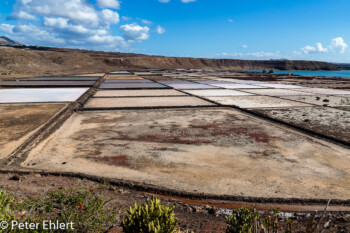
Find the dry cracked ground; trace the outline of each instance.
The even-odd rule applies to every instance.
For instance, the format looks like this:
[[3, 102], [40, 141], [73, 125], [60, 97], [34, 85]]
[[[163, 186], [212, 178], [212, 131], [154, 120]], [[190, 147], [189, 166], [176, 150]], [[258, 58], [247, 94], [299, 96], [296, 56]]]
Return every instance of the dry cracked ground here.
[[290, 129], [253, 117], [230, 108], [138, 110], [79, 112], [70, 117], [63, 126], [32, 150], [22, 166], [26, 168], [50, 171], [82, 173], [102, 177], [114, 178], [137, 182], [185, 192], [221, 195], [232, 195], [258, 197], [309, 198], [325, 198], [348, 199], [350, 192], [350, 151], [340, 146], [302, 134]]

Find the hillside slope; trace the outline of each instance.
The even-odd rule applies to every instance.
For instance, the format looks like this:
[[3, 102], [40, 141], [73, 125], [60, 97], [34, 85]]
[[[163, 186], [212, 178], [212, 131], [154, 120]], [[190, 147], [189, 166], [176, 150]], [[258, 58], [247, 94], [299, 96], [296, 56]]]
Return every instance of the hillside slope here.
[[289, 70], [336, 70], [337, 67], [329, 63], [324, 62], [308, 61], [297, 61], [283, 60], [279, 61], [273, 60], [266, 61], [262, 60], [245, 60], [223, 59], [214, 59], [192, 58], [163, 57], [145, 57], [141, 58], [136, 57], [128, 59], [131, 65], [150, 68], [154, 68], [155, 64], [157, 67], [155, 68], [195, 68], [200, 69], [211, 68], [215, 69], [238, 70], [270, 69]]
[[139, 54], [134, 54], [107, 52], [101, 52], [72, 49], [49, 48], [39, 47], [5, 47], [0, 47], [0, 73], [8, 77], [43, 75], [55, 75], [70, 74], [88, 72], [107, 72], [115, 70], [145, 68], [157, 68], [172, 69], [176, 68], [209, 69], [239, 70], [256, 69], [270, 69], [293, 70], [336, 70], [337, 66], [329, 63], [309, 61], [291, 61], [287, 60], [279, 61], [274, 60], [268, 61], [244, 60], [216, 59], [188, 58], [150, 56]]
[[13, 45], [24, 45], [20, 43], [9, 38], [5, 36], [1, 36], [0, 39], [0, 44]]

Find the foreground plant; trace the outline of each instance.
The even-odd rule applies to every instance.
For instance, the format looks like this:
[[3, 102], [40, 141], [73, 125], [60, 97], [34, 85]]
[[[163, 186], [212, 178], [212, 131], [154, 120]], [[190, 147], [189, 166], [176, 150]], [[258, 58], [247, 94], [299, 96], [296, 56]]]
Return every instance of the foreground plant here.
[[[255, 209], [251, 210], [243, 207], [243, 208], [232, 210], [232, 216], [226, 216], [227, 227], [226, 232], [229, 233], [279, 233], [277, 232], [290, 233], [294, 232], [294, 220], [290, 218], [286, 220], [281, 220], [279, 217], [279, 208], [273, 209], [272, 208], [271, 212], [263, 217], [258, 214]], [[317, 213], [316, 211], [312, 219], [306, 219], [306, 225], [304, 231], [299, 231], [297, 232], [314, 233], [323, 233], [327, 229], [328, 229], [332, 221], [330, 214], [327, 219], [324, 219], [329, 206], [331, 200], [329, 200], [322, 214], [319, 218], [317, 222], [315, 221]], [[321, 225], [322, 220], [326, 220], [322, 223]]]
[[243, 208], [233, 210], [232, 212], [232, 216], [227, 216], [226, 219], [228, 226], [226, 230], [227, 233], [248, 233], [253, 231], [253, 211], [248, 209], [244, 207], [241, 207]]
[[[279, 226], [278, 215], [279, 209], [277, 208], [272, 210], [272, 215], [267, 216], [264, 220], [264, 227], [265, 232], [270, 233], [277, 233]], [[287, 232], [290, 228], [292, 228], [291, 222], [288, 226]]]
[[[15, 214], [14, 209], [15, 201], [14, 197], [10, 196], [7, 191], [0, 190], [0, 222], [6, 222], [8, 223], [15, 219]], [[6, 232], [4, 231], [6, 230], [1, 228], [6, 228], [2, 226], [0, 229], [0, 232]]]
[[178, 221], [175, 217], [174, 210], [175, 206], [170, 207], [169, 205], [166, 206], [161, 204], [160, 200], [153, 197], [152, 199], [147, 199], [147, 203], [140, 206], [139, 207], [136, 203], [133, 210], [131, 207], [128, 212], [128, 216], [123, 220], [121, 225], [125, 233], [140, 233], [138, 232], [147, 233], [172, 233], [178, 231]]
[[24, 205], [24, 208], [28, 210], [29, 216], [37, 221], [46, 220], [48, 219], [64, 223], [74, 222], [74, 232], [101, 232], [101, 229], [118, 223], [117, 214], [117, 210], [107, 210], [105, 206], [107, 202], [101, 198], [91, 189], [68, 189], [66, 190], [51, 191], [42, 199], [27, 200]]

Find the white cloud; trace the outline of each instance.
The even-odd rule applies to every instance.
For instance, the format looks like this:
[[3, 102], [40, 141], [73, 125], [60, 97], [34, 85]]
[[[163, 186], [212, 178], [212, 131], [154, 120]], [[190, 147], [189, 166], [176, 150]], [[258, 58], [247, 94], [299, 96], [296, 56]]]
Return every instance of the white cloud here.
[[100, 35], [96, 34], [88, 38], [88, 41], [97, 46], [100, 48], [102, 47], [108, 49], [112, 49], [116, 47], [123, 48], [127, 47], [128, 45], [123, 38], [118, 36], [104, 35]]
[[120, 2], [117, 0], [97, 0], [97, 5], [101, 8], [107, 8], [116, 9], [120, 9]]
[[156, 29], [156, 33], [160, 34], [164, 34], [166, 31], [164, 28], [159, 25], [158, 25]]
[[170, 2], [170, 0], [157, 0], [162, 3], [166, 3]]
[[119, 15], [117, 12], [107, 9], [103, 9], [101, 13], [102, 13], [102, 18], [106, 20], [107, 23], [116, 24], [118, 24], [120, 20]]
[[51, 43], [59, 44], [63, 44], [65, 41], [64, 39], [56, 37], [55, 34], [42, 29], [39, 27], [32, 24], [20, 25], [13, 26], [15, 25], [2, 24], [1, 26], [0, 24], [0, 30], [5, 31], [7, 34], [15, 36], [17, 38], [19, 38], [21, 42], [28, 42], [28, 38], [29, 40], [30, 38], [31, 44], [43, 44], [41, 43], [47, 44], [48, 40]]
[[308, 46], [306, 46], [300, 49], [305, 53], [303, 54], [307, 54], [316, 53], [317, 52], [317, 48], [312, 46], [306, 45]]
[[34, 45], [47, 45], [49, 46], [54, 45], [58, 46], [67, 45], [75, 45], [84, 48], [103, 50], [112, 50], [129, 47], [129, 44], [121, 37], [109, 35], [107, 31], [103, 30], [96, 30], [92, 31], [87, 29], [82, 26], [71, 25], [62, 19], [46, 19], [45, 23], [55, 28], [52, 32], [43, 29], [38, 26], [30, 24], [14, 26], [10, 25], [0, 25], [0, 30], [7, 29], [9, 35], [22, 42]]
[[229, 24], [230, 23], [232, 23], [235, 22], [231, 19], [228, 19]]
[[316, 46], [312, 46], [308, 45], [302, 48], [301, 50], [302, 50], [304, 54], [311, 54], [326, 53], [330, 52], [337, 53], [344, 53], [348, 46], [344, 41], [345, 40], [341, 37], [337, 37], [337, 38], [332, 39], [331, 44], [326, 48], [320, 43], [316, 43]]
[[120, 28], [124, 38], [129, 41], [140, 41], [145, 40], [149, 38], [149, 27], [146, 26], [142, 27], [135, 23], [131, 24], [122, 25]]
[[63, 28], [67, 27], [68, 23], [68, 19], [62, 18], [52, 18], [44, 17], [44, 25], [51, 27], [59, 28]]
[[[76, 25], [70, 24], [68, 20], [63, 18], [49, 18], [45, 17], [44, 20], [44, 25], [50, 27], [52, 31], [53, 31], [62, 35], [64, 36], [61, 37], [66, 37], [64, 34], [68, 34], [67, 37], [70, 36], [71, 36], [75, 34], [84, 35], [91, 34], [91, 29], [84, 27], [86, 26], [80, 25]], [[94, 30], [95, 32], [96, 34], [96, 30]]]
[[37, 18], [35, 16], [24, 11], [20, 11], [22, 10], [13, 13], [6, 18], [10, 20], [12, 19], [19, 20], [37, 20]]
[[328, 52], [328, 49], [323, 47], [324, 46], [320, 43], [316, 43], [317, 52], [318, 51], [321, 53], [325, 52], [323, 53]]
[[86, 24], [97, 26], [103, 20], [99, 16], [99, 12], [95, 10], [94, 6], [86, 1], [80, 0], [34, 0], [36, 1], [27, 0], [17, 1], [14, 8], [15, 10], [13, 14], [22, 11], [27, 13], [27, 14], [46, 17], [57, 17], [66, 18], [75, 23]]
[[[95, 6], [87, 0], [16, 0], [13, 12], [8, 18], [20, 20], [17, 25], [5, 24], [0, 24], [0, 31], [10, 37], [26, 44], [34, 44], [48, 46], [57, 46], [70, 47], [77, 44], [79, 48], [96, 49], [102, 49], [117, 50], [129, 47], [131, 42], [135, 40], [138, 41], [148, 39], [149, 27], [141, 27], [141, 30], [137, 31], [137, 27], [132, 30], [127, 28], [124, 35], [128, 40], [127, 42], [123, 37], [113, 35], [109, 27], [113, 24], [119, 24], [120, 18], [118, 12], [111, 9], [117, 9], [121, 6], [119, 0], [98, 0]], [[36, 19], [35, 24], [30, 21]]]
[[127, 21], [132, 20], [132, 17], [122, 16], [122, 18], [121, 16], [122, 20]]
[[327, 53], [328, 51], [328, 49], [323, 47], [324, 46], [320, 43], [316, 43], [316, 44], [315, 48], [314, 46], [310, 46], [308, 45], [303, 48], [302, 47], [302, 51], [305, 53], [303, 54], [308, 54], [323, 53]]
[[329, 47], [333, 52], [340, 53], [345, 53], [346, 48], [347, 50], [348, 45], [345, 43], [343, 38], [342, 37], [338, 37], [333, 39], [332, 40], [332, 41]]
[[248, 45], [243, 44], [242, 46], [241, 44], [241, 48], [245, 49], [248, 48]]
[[33, 0], [21, 0], [22, 4], [25, 5], [28, 3], [29, 3]]
[[2, 31], [8, 34], [12, 34], [13, 32], [13, 30], [15, 26], [13, 25], [5, 24], [1, 24], [0, 27], [0, 31]]
[[145, 19], [142, 19], [141, 22], [146, 25], [151, 25], [154, 23], [150, 21]]

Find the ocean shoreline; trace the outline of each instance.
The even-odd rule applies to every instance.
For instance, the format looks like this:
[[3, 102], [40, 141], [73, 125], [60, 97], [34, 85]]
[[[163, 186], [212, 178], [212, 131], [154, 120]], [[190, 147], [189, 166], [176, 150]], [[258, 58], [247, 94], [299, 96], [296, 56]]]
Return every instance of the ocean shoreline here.
[[[291, 73], [295, 76], [304, 76], [319, 77], [338, 78], [350, 78], [350, 70], [339, 70], [335, 71], [313, 70], [273, 70], [273, 73], [279, 75], [287, 75]], [[263, 70], [247, 70], [247, 72], [262, 73]]]

